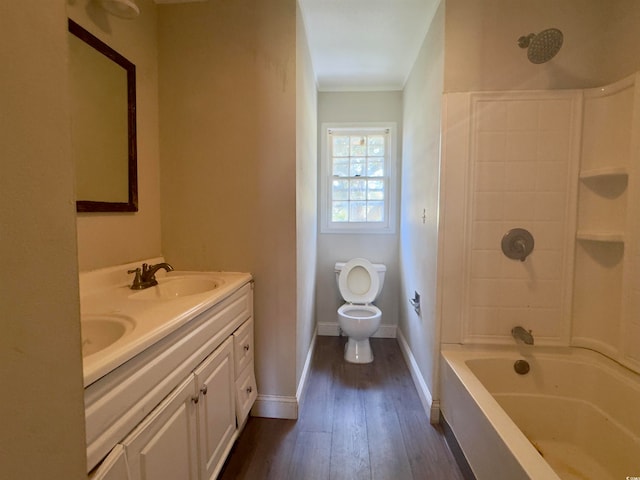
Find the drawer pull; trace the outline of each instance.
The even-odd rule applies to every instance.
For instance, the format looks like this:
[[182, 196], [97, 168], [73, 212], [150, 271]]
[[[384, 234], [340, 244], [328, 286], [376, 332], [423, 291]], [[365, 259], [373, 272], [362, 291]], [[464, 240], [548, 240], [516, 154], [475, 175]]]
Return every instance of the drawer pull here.
[[246, 389], [246, 391], [248, 394], [252, 393], [252, 386], [248, 386]]
[[206, 395], [208, 390], [208, 388], [206, 384], [201, 387], [200, 392], [204, 395]]
[[244, 350], [248, 352], [250, 348], [250, 344], [245, 344], [243, 348], [244, 348]]
[[195, 404], [197, 404], [199, 401], [199, 396], [193, 396], [191, 399], [191, 401]]

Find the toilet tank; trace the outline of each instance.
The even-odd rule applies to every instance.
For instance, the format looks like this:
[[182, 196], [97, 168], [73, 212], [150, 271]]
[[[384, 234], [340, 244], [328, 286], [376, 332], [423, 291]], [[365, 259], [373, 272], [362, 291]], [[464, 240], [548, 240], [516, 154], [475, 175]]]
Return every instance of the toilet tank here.
[[[382, 290], [384, 282], [386, 270], [386, 266], [383, 264], [378, 264], [372, 263], [372, 265], [378, 274], [379, 280], [379, 284], [378, 291], [376, 297], [379, 296]], [[335, 273], [336, 281], [337, 282], [340, 273], [347, 262], [336, 262], [334, 269]]]

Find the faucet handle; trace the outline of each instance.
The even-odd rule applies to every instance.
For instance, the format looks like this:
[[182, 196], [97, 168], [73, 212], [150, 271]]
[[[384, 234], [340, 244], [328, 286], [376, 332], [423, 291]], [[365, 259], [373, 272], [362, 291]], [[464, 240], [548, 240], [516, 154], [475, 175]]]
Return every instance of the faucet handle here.
[[141, 268], [136, 268], [134, 269], [128, 270], [127, 273], [130, 274], [135, 273], [135, 276], [132, 285], [129, 287], [132, 289], [141, 289], [142, 287], [141, 270]]
[[[142, 266], [141, 275], [140, 280], [141, 278], [141, 283], [146, 285], [147, 286], [151, 286], [150, 284], [148, 285], [147, 284], [155, 280], [154, 276], [154, 272], [152, 271], [153, 265], [148, 265], [147, 263], [143, 263]], [[143, 288], [145, 287], [140, 287]]]

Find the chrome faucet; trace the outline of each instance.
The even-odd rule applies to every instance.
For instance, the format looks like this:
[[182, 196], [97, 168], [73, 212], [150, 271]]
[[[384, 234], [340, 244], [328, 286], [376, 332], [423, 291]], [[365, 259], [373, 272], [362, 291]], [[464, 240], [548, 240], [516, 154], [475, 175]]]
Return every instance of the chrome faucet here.
[[516, 341], [520, 340], [521, 341], [528, 345], [534, 345], [534, 338], [530, 330], [528, 331], [524, 329], [524, 328], [520, 326], [515, 326], [517, 327], [512, 328], [511, 333]]
[[143, 263], [141, 268], [139, 267], [128, 271], [128, 274], [135, 273], [134, 281], [130, 287], [131, 289], [138, 290], [145, 289], [158, 284], [155, 275], [159, 269], [163, 269], [168, 272], [175, 269], [169, 264], [164, 262], [154, 265], [150, 265]]

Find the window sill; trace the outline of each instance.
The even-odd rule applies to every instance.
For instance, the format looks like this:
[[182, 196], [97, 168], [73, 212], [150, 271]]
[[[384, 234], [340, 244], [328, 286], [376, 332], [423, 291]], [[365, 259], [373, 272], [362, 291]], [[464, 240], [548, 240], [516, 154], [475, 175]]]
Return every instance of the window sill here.
[[376, 235], [395, 234], [397, 230], [393, 227], [366, 227], [350, 224], [341, 227], [327, 226], [322, 226], [320, 230], [320, 234], [343, 234], [366, 235]]

